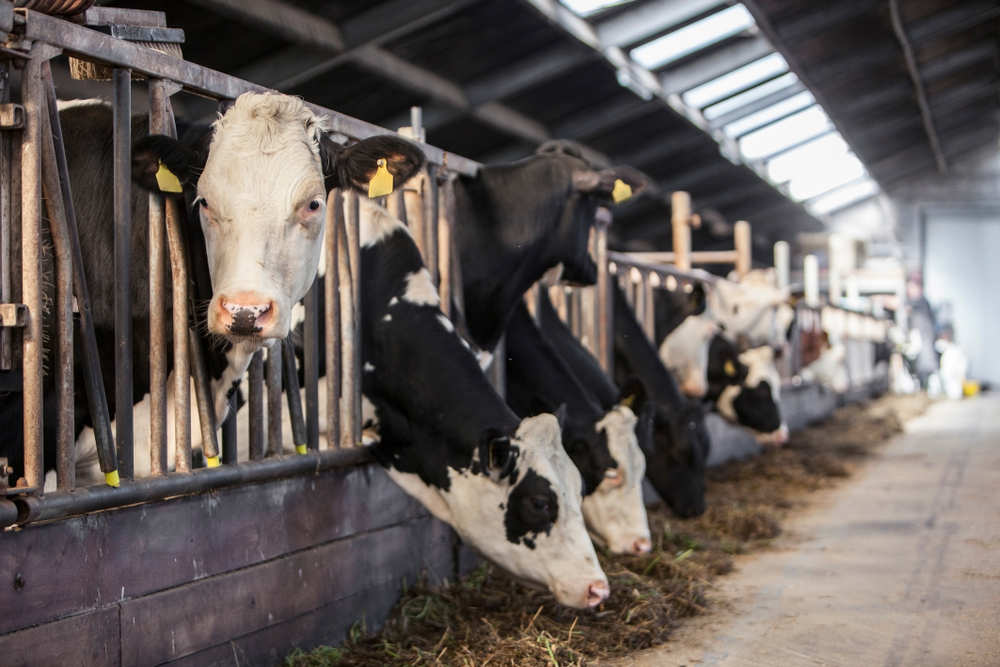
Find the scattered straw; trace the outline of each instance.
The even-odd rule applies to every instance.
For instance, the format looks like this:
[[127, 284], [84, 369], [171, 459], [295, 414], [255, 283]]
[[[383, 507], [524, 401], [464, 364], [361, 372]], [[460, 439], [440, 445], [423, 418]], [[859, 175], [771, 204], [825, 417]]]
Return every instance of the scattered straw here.
[[789, 445], [748, 461], [731, 463], [709, 472], [706, 514], [694, 519], [680, 520], [663, 507], [651, 508], [649, 516], [654, 545], [653, 553], [641, 556], [599, 556], [613, 592], [607, 601], [594, 610], [578, 611], [557, 605], [550, 595], [523, 588], [492, 566], [482, 565], [456, 585], [429, 586], [424, 582], [409, 588], [381, 631], [373, 635], [356, 626], [342, 648], [321, 647], [307, 654], [297, 650], [286, 658], [283, 667], [328, 667], [346, 665], [362, 667], [442, 665], [450, 667], [579, 667], [665, 642], [681, 619], [704, 612], [711, 580], [732, 570], [733, 556], [764, 548], [780, 533], [780, 521], [793, 508], [806, 504], [806, 492], [827, 487], [846, 476], [879, 444], [900, 431], [902, 422], [926, 409], [927, 399], [920, 397], [886, 397], [868, 404], [845, 407], [824, 423], [794, 434]]

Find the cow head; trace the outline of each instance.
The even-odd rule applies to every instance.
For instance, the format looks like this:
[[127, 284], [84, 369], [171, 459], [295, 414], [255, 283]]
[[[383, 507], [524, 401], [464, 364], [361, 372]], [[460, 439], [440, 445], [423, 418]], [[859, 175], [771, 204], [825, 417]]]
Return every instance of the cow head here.
[[751, 279], [739, 283], [723, 280], [717, 281], [712, 287], [708, 296], [708, 309], [713, 319], [721, 324], [729, 336], [745, 335], [752, 346], [779, 345], [787, 338], [788, 329], [794, 318], [794, 311], [788, 303], [790, 297], [787, 289], [782, 289]]
[[788, 428], [781, 415], [780, 404], [780, 376], [774, 363], [775, 359], [774, 350], [769, 346], [762, 346], [744, 351], [740, 356], [740, 362], [747, 367], [747, 378], [739, 385], [727, 387], [721, 394], [717, 402], [718, 411], [728, 421], [746, 426], [755, 431], [755, 436], [760, 443], [766, 445], [782, 445], [788, 440]]
[[700, 516], [705, 510], [705, 463], [708, 456], [709, 442], [704, 423], [704, 413], [700, 401], [689, 401], [675, 409], [667, 409], [657, 406], [653, 424], [653, 450], [646, 452], [647, 464], [647, 477], [657, 492], [676, 514], [682, 517]]
[[704, 398], [709, 390], [708, 373], [711, 343], [719, 330], [718, 325], [706, 315], [689, 316], [663, 341], [659, 351], [660, 358], [675, 377], [683, 394], [693, 398]]
[[746, 380], [749, 370], [740, 360], [737, 346], [724, 336], [716, 334], [711, 341], [708, 354], [707, 377], [709, 390], [705, 398], [709, 401], [717, 401], [723, 390], [727, 387], [743, 384]]
[[[439, 485], [429, 484], [418, 474], [398, 471], [391, 460], [386, 461], [390, 476], [408, 492], [422, 502], [435, 516], [451, 525], [465, 541], [484, 557], [506, 570], [526, 585], [548, 588], [559, 603], [578, 608], [593, 607], [602, 602], [609, 593], [607, 578], [602, 571], [584, 524], [581, 507], [582, 483], [580, 475], [563, 449], [559, 423], [553, 415], [544, 414], [522, 420], [513, 437], [494, 431], [484, 433], [469, 467], [447, 467], [447, 480]], [[379, 409], [380, 423], [385, 433], [388, 415]], [[414, 448], [427, 449], [415, 442]]]
[[[283, 338], [288, 334], [292, 307], [305, 295], [316, 275], [325, 227], [328, 192], [334, 187], [351, 188], [364, 194], [382, 159], [398, 185], [409, 179], [423, 163], [423, 153], [414, 145], [394, 137], [372, 137], [346, 149], [327, 138], [323, 119], [315, 115], [300, 99], [286, 95], [246, 93], [213, 125], [210, 143], [187, 145], [166, 136], [150, 136], [136, 142], [133, 151], [133, 177], [152, 190], [181, 190], [194, 195], [205, 239], [213, 290], [207, 318], [209, 331], [254, 348], [264, 339]], [[164, 188], [161, 179], [165, 169], [175, 180], [174, 186]]]

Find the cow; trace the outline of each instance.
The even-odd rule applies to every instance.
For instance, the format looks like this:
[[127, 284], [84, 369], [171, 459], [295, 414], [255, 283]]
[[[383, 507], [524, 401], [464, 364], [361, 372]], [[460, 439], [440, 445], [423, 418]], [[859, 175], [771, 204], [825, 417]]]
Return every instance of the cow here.
[[711, 348], [720, 331], [719, 325], [707, 314], [689, 316], [666, 337], [659, 348], [659, 358], [677, 380], [683, 393], [692, 398], [703, 398], [709, 393], [708, 368]]
[[438, 294], [407, 227], [376, 206], [363, 201], [361, 223], [361, 276], [362, 388], [378, 419], [378, 439], [371, 449], [392, 479], [442, 521], [448, 522], [469, 545], [521, 581], [550, 590], [561, 604], [581, 608], [599, 605], [610, 592], [586, 529], [581, 508], [582, 478], [562, 446], [559, 422], [551, 413], [520, 419], [489, 384], [477, 361], [448, 318], [440, 312]]
[[[298, 99], [284, 95], [246, 93], [212, 126], [180, 126], [181, 139], [147, 134], [147, 117], [132, 117], [132, 257], [133, 403], [141, 403], [149, 390], [148, 192], [161, 190], [157, 174], [167, 169], [183, 192], [167, 194], [195, 202], [188, 225], [194, 274], [211, 278], [205, 296], [207, 310], [197, 309], [198, 327], [210, 340], [204, 346], [212, 380], [216, 424], [228, 415], [230, 397], [256, 349], [287, 334], [292, 304], [302, 298], [315, 276], [325, 225], [327, 192], [336, 186], [364, 193], [380, 159], [385, 159], [396, 184], [403, 184], [424, 161], [417, 146], [395, 137], [372, 137], [345, 150], [326, 136], [324, 122]], [[107, 254], [114, 245], [113, 210], [109, 193], [113, 192], [112, 137], [112, 107], [98, 100], [64, 104], [60, 116], [95, 330], [111, 417], [115, 417], [114, 336], [114, 274]], [[47, 468], [55, 462], [55, 414], [53, 377], [45, 375], [45, 443]], [[7, 397], [0, 408], [9, 444], [22, 442], [21, 395]], [[85, 391], [76, 391], [75, 436], [91, 423]], [[18, 475], [23, 468], [18, 446], [5, 449]], [[51, 259], [47, 257], [43, 274], [51, 285]], [[84, 387], [81, 366], [76, 365], [76, 387]], [[167, 330], [169, 352], [172, 332]]]
[[695, 315], [701, 315], [707, 307], [707, 296], [704, 284], [700, 281], [694, 281], [682, 289], [671, 290], [664, 287], [653, 288], [654, 304], [655, 344], [659, 349], [665, 338], [690, 316]]
[[642, 497], [642, 480], [645, 473], [645, 460], [636, 438], [637, 418], [629, 406], [616, 405], [606, 411], [594, 395], [584, 387], [539, 328], [523, 302], [516, 305], [505, 332], [507, 402], [518, 415], [524, 417], [545, 412], [553, 413], [562, 410], [564, 414], [560, 421], [563, 445], [583, 479], [584, 491], [582, 510], [587, 526], [594, 540], [616, 553], [648, 553], [651, 548], [649, 527]]
[[647, 476], [658, 493], [679, 516], [687, 517], [701, 515], [705, 509], [705, 461], [708, 454], [709, 444], [704, 424], [704, 413], [700, 402], [688, 400], [680, 391], [674, 378], [657, 356], [657, 351], [646, 337], [620, 288], [616, 284], [613, 288], [615, 348], [615, 382], [621, 387], [633, 374], [642, 381], [656, 410], [653, 422], [654, 450], [647, 453]]
[[457, 227], [455, 231], [463, 283], [465, 310], [470, 335], [477, 346], [485, 351], [493, 351], [505, 328], [507, 320], [524, 293], [552, 267], [562, 263], [564, 281], [588, 286], [596, 281], [597, 270], [588, 250], [589, 234], [597, 207], [613, 203], [612, 194], [618, 181], [629, 186], [633, 195], [637, 195], [648, 185], [648, 178], [633, 168], [622, 166], [596, 170], [583, 159], [579, 151], [568, 142], [549, 142], [541, 146], [535, 155], [511, 164], [482, 167], [474, 177], [461, 176], [454, 183]]
[[726, 387], [716, 402], [717, 411], [728, 421], [751, 428], [759, 442], [766, 446], [779, 446], [788, 441], [789, 429], [781, 413], [780, 400], [781, 379], [775, 364], [775, 350], [766, 345], [747, 350], [740, 354], [739, 360], [747, 369], [746, 379], [740, 384]]
[[731, 337], [746, 336], [751, 347], [766, 345], [781, 347], [785, 343], [788, 329], [794, 319], [794, 311], [788, 303], [789, 290], [776, 287], [772, 279], [773, 270], [763, 271], [756, 270], [749, 273], [738, 281], [718, 280], [712, 285], [708, 295], [706, 314], [714, 321]]
[[841, 394], [847, 392], [850, 387], [850, 379], [846, 362], [846, 348], [843, 343], [837, 342], [825, 346], [817, 358], [800, 371], [800, 375], [803, 381], [810, 382], [817, 382], [830, 388], [834, 391]]

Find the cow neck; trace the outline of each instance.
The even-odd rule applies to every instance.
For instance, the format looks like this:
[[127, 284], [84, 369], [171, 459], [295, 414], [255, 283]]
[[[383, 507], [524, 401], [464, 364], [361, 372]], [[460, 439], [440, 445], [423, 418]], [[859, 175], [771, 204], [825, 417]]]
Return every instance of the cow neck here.
[[638, 323], [621, 290], [617, 285], [613, 285], [614, 299], [614, 321], [616, 364], [622, 364], [624, 370], [639, 377], [644, 383], [652, 398], [657, 404], [677, 409], [686, 403], [673, 376], [663, 363]]

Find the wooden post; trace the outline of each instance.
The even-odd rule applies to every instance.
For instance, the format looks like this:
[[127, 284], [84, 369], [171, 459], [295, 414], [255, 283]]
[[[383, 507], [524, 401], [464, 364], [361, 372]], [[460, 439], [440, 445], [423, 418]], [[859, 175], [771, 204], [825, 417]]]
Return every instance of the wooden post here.
[[790, 279], [789, 275], [790, 271], [790, 249], [789, 244], [785, 241], [777, 241], [774, 245], [774, 264], [776, 272], [778, 285], [779, 289], [786, 289], [789, 287]]
[[810, 254], [805, 257], [803, 261], [803, 266], [805, 301], [808, 306], [814, 308], [819, 307], [819, 277], [818, 260], [815, 255]]
[[682, 191], [677, 191], [672, 194], [672, 216], [673, 250], [675, 257], [675, 264], [679, 270], [687, 271], [691, 269], [690, 253], [691, 249], [691, 234], [690, 230], [691, 214], [691, 202], [689, 193]]
[[734, 232], [734, 244], [736, 252], [736, 258], [735, 269], [739, 278], [742, 278], [750, 272], [752, 264], [751, 227], [747, 221], [739, 221], [735, 223]]
[[609, 375], [613, 375], [613, 320], [612, 279], [607, 254], [607, 231], [612, 221], [611, 213], [608, 209], [601, 207], [596, 210], [593, 242], [593, 252], [598, 270], [596, 289], [596, 303], [595, 303], [597, 330], [594, 343], [596, 355], [602, 367]]

